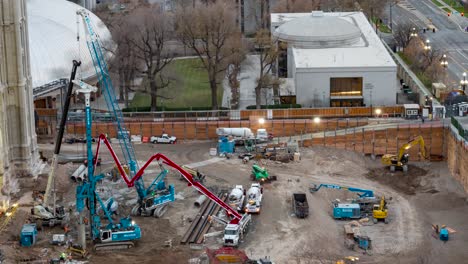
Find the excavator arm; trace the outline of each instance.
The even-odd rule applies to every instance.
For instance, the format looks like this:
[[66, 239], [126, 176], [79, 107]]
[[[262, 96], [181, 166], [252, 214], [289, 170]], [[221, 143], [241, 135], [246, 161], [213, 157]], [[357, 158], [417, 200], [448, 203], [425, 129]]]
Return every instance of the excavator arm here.
[[312, 184], [309, 190], [311, 191], [309, 192], [317, 192], [320, 188], [325, 187], [325, 188], [338, 189], [347, 190], [353, 192], [360, 193], [357, 195], [361, 198], [370, 198], [374, 197], [374, 194], [372, 190], [360, 189], [359, 188], [347, 187], [331, 184], [320, 184], [317, 188], [316, 184]]
[[412, 147], [419, 144], [420, 146], [420, 151], [421, 155], [425, 158], [426, 157], [425, 148], [425, 143], [422, 137], [423, 136], [419, 136], [404, 144], [399, 150], [398, 157], [398, 161], [402, 161], [401, 160], [405, 152]]
[[187, 181], [189, 186], [193, 187], [205, 195], [214, 202], [226, 210], [233, 218], [230, 223], [233, 224], [238, 224], [243, 217], [237, 211], [233, 209], [227, 204], [216, 196], [199, 182], [195, 181], [190, 173], [189, 173], [164, 155], [160, 153], [153, 155], [140, 169], [135, 175], [134, 177], [130, 179], [125, 172], [118, 158], [109, 142], [104, 134], [101, 134], [98, 141], [94, 163], [94, 166], [96, 166], [100, 149], [101, 143], [102, 141], [109, 150], [111, 155], [114, 160], [121, 175], [128, 187], [133, 187], [138, 180], [143, 174], [146, 168], [155, 160], [163, 163], [177, 170]]

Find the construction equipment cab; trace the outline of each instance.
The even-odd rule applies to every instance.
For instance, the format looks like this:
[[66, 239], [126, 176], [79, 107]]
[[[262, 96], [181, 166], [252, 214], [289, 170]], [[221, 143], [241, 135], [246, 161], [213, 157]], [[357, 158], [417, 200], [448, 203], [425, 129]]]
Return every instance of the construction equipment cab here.
[[407, 164], [409, 160], [409, 154], [404, 152], [406, 151], [415, 145], [420, 145], [420, 152], [421, 156], [425, 158], [426, 156], [425, 148], [425, 144], [423, 139], [422, 136], [418, 136], [401, 147], [398, 152], [398, 155], [388, 154], [383, 155], [383, 156], [381, 161], [383, 165], [388, 166], [389, 166], [391, 171], [395, 171], [397, 169], [401, 169], [405, 172], [407, 172], [408, 168]]
[[379, 220], [383, 220], [386, 225], [388, 222], [388, 220], [387, 215], [388, 217], [387, 203], [384, 196], [382, 196], [380, 203], [374, 205], [373, 214], [373, 221], [375, 225]]

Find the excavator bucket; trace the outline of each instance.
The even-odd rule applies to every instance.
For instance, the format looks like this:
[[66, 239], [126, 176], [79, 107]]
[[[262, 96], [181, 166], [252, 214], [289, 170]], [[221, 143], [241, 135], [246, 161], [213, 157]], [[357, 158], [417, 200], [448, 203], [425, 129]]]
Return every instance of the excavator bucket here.
[[311, 192], [315, 192], [318, 191], [317, 185], [312, 183], [309, 188], [310, 193]]

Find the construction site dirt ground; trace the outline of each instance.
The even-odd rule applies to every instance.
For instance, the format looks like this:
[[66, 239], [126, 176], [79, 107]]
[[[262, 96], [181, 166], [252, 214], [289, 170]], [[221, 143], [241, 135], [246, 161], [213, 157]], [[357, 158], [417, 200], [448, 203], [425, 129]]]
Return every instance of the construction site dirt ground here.
[[[423, 162], [411, 163], [408, 173], [398, 172], [392, 173], [381, 166], [380, 161], [354, 152], [321, 147], [301, 148], [301, 162], [281, 163], [263, 160], [261, 164], [267, 168], [270, 174], [278, 176], [278, 181], [264, 185], [263, 204], [260, 215], [253, 215], [253, 222], [245, 239], [239, 248], [244, 250], [251, 259], [269, 256], [276, 263], [331, 263], [346, 256], [358, 256], [361, 263], [464, 263], [468, 257], [468, 206], [465, 190], [451, 177], [445, 162], [429, 163]], [[199, 194], [177, 175], [173, 170], [167, 177], [167, 182], [176, 186], [176, 199], [162, 219], [147, 217], [133, 217], [142, 229], [142, 238], [135, 248], [121, 252], [93, 254], [87, 259], [91, 263], [188, 263], [189, 259], [198, 257], [204, 250], [199, 247], [180, 244], [180, 240], [199, 210], [193, 204]], [[388, 201], [390, 224], [368, 222], [363, 224], [361, 231], [372, 239], [373, 249], [366, 255], [362, 250], [350, 251], [344, 245], [344, 225], [348, 221], [337, 221], [332, 218], [331, 202], [336, 199], [344, 200], [355, 197], [355, 193], [342, 190], [322, 189], [315, 193], [309, 193], [310, 183], [328, 183], [373, 190], [377, 196], [385, 195]], [[251, 183], [249, 175], [253, 161], [245, 165], [236, 156], [230, 159], [209, 157], [208, 149], [216, 144], [212, 142], [194, 142], [168, 145], [136, 144], [135, 148], [139, 162], [143, 163], [153, 154], [161, 152], [179, 164], [205, 165], [196, 168], [207, 175], [206, 186], [230, 189], [238, 183], [248, 189]], [[53, 233], [64, 233], [60, 228], [48, 229], [39, 232], [39, 242], [31, 248], [19, 247], [19, 233], [28, 216], [29, 208], [23, 205], [31, 203], [31, 190], [22, 189], [21, 207], [0, 237], [0, 247], [6, 258], [6, 263], [13, 263], [28, 258], [45, 259], [57, 256], [66, 248], [48, 245]], [[103, 196], [114, 196], [119, 203], [119, 216], [128, 216], [137, 196], [134, 189], [128, 189], [123, 181], [113, 182], [106, 180], [99, 188]], [[74, 209], [75, 184], [68, 179], [77, 164], [60, 165], [57, 182], [59, 202]], [[309, 218], [297, 219], [292, 212], [291, 197], [294, 192], [303, 192], [307, 194], [310, 209]], [[455, 230], [448, 242], [443, 242], [433, 236], [432, 224], [445, 225]], [[84, 154], [84, 145], [64, 145], [61, 152], [72, 154]], [[97, 173], [106, 172], [113, 166], [107, 151], [103, 151], [103, 165], [97, 169]], [[145, 182], [149, 184], [158, 172], [158, 167], [156, 163], [146, 171]], [[43, 144], [41, 148], [46, 156], [51, 157], [53, 145]], [[34, 185], [35, 189], [45, 188], [46, 177], [42, 176]], [[222, 246], [219, 240], [211, 239], [205, 245], [214, 248]], [[170, 241], [172, 247], [164, 246]], [[71, 235], [77, 234], [72, 228]], [[218, 227], [208, 232], [222, 229]]]

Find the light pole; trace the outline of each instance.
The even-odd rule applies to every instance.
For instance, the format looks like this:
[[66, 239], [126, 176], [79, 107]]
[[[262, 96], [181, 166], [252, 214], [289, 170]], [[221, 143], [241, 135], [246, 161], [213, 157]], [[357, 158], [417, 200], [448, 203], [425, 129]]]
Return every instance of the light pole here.
[[446, 54], [443, 54], [442, 58], [441, 59], [441, 63], [439, 63], [443, 66], [442, 67], [446, 68], [448, 67], [448, 63]]
[[411, 33], [410, 34], [410, 38], [417, 37], [418, 35], [416, 32], [416, 28], [413, 27]]
[[431, 50], [430, 41], [428, 38], [425, 43], [424, 50], [428, 52]]
[[390, 30], [391, 32], [393, 31], [392, 20], [392, 7], [397, 4], [397, 1], [391, 1], [389, 4], [389, 12], [390, 24], [389, 22], [390, 26]]
[[466, 80], [466, 76], [467, 76], [466, 72], [465, 72], [462, 74], [463, 78], [460, 82], [462, 90], [465, 92], [466, 88], [468, 84], [468, 80]]

